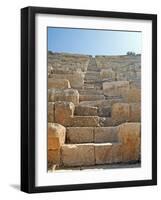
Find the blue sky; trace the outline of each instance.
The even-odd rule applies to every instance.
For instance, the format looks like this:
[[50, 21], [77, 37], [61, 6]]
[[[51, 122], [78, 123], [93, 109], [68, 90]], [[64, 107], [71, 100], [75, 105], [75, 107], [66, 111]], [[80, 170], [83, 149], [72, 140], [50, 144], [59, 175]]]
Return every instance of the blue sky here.
[[80, 29], [64, 28], [54, 28], [50, 27], [49, 29], [48, 27], [48, 50], [55, 52], [60, 52], [75, 53], [86, 54], [95, 56], [96, 55], [125, 55], [128, 51], [132, 51], [136, 53], [141, 53], [141, 32], [129, 32], [121, 31], [99, 30]]

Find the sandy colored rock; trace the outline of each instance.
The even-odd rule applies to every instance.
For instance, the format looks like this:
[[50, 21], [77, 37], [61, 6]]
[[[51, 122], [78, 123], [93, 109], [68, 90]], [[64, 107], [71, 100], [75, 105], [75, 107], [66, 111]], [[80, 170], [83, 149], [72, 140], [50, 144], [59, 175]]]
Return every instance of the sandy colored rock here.
[[118, 132], [118, 128], [116, 127], [97, 127], [95, 128], [94, 129], [94, 142], [97, 143], [113, 142], [117, 142], [118, 138], [117, 136]]
[[53, 74], [50, 76], [54, 79], [65, 79], [69, 80], [70, 84], [72, 88], [82, 88], [84, 84], [84, 73], [80, 72], [74, 72], [70, 74]]
[[66, 131], [65, 127], [62, 126], [62, 125], [54, 123], [48, 123], [48, 156], [47, 154], [48, 159], [48, 163], [53, 164], [60, 165], [60, 148], [65, 142], [65, 137]]
[[112, 143], [108, 143], [104, 144], [104, 143], [102, 144], [95, 144], [95, 154], [96, 164], [103, 164], [107, 163], [105, 164], [109, 163], [108, 164], [112, 163]]
[[100, 100], [104, 100], [105, 98], [105, 96], [103, 95], [80, 95], [79, 98], [80, 101], [91, 101]]
[[61, 101], [57, 101], [59, 102], [55, 102], [55, 122], [61, 124], [65, 126], [69, 126], [70, 125], [70, 121], [74, 114], [74, 111], [75, 107], [73, 103], [71, 102]]
[[115, 126], [119, 123], [117, 123], [110, 117], [100, 117], [100, 126], [103, 127], [108, 127]]
[[61, 101], [65, 101], [74, 103], [76, 106], [79, 102], [79, 94], [77, 90], [73, 89], [48, 89], [48, 101], [52, 102]]
[[60, 148], [61, 145], [64, 144], [65, 140], [66, 129], [62, 125], [55, 123], [48, 123], [48, 149], [56, 149]]
[[119, 140], [119, 141], [122, 145], [122, 161], [125, 162], [131, 161], [135, 161], [139, 160], [140, 154], [141, 135], [141, 124], [139, 123], [125, 123], [119, 126], [118, 136]]
[[113, 163], [120, 162], [122, 158], [122, 153], [121, 155], [120, 150], [121, 146], [120, 143], [101, 143], [99, 144], [95, 144], [95, 156], [96, 164], [109, 164]]
[[74, 116], [72, 119], [71, 126], [76, 127], [97, 127], [101, 126], [99, 124], [99, 117], [97, 116]]
[[52, 102], [48, 102], [48, 122], [52, 122], [51, 123], [55, 121], [55, 116], [54, 111], [55, 113], [54, 108], [55, 110], [54, 103]]
[[93, 144], [66, 144], [61, 147], [61, 154], [62, 164], [65, 166], [83, 166], [94, 165], [95, 163], [94, 146]]
[[140, 122], [141, 120], [141, 104], [139, 103], [131, 103], [130, 106], [130, 110], [129, 121], [132, 122]]
[[125, 101], [130, 102], [128, 103], [133, 102], [141, 102], [141, 89], [136, 87], [131, 87], [128, 92], [127, 95], [124, 96]]
[[103, 100], [89, 101], [84, 101], [80, 102], [80, 104], [78, 105], [84, 106], [88, 106], [99, 107], [103, 107], [101, 108], [105, 107], [109, 107], [113, 105], [114, 103], [118, 103], [121, 102], [119, 103], [123, 102], [123, 99], [121, 98], [111, 98], [113, 99]]
[[79, 105], [81, 106], [76, 106], [75, 109], [75, 115], [82, 116], [97, 116], [98, 115], [97, 110], [98, 112], [98, 108], [97, 107], [87, 106], [83, 106]]
[[50, 162], [50, 163], [59, 165], [60, 163], [60, 149], [48, 149], [48, 153], [47, 158], [48, 156], [48, 162]]
[[105, 82], [103, 83], [103, 87], [104, 95], [111, 96], [123, 96], [127, 95], [127, 93], [129, 89], [129, 82], [127, 81], [116, 81], [112, 82]]
[[58, 79], [48, 78], [48, 89], [52, 88], [50, 89], [54, 88], [59, 89], [64, 89], [71, 88], [69, 80], [65, 79]]
[[129, 121], [130, 109], [130, 107], [128, 103], [115, 103], [114, 105], [113, 103], [112, 110], [112, 119], [117, 122], [124, 122]]
[[102, 69], [100, 73], [101, 78], [104, 79], [115, 81], [115, 72], [111, 69]]
[[73, 143], [90, 143], [94, 142], [94, 140], [93, 127], [71, 127], [67, 128], [67, 134], [66, 132], [67, 138], [67, 142], [72, 144]]
[[101, 117], [111, 117], [111, 106], [99, 106], [98, 111], [98, 115]]

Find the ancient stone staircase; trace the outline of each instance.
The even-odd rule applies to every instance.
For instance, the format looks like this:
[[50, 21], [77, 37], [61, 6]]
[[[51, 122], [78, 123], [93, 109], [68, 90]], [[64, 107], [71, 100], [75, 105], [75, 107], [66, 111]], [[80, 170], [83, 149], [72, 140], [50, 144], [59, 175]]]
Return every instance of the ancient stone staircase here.
[[[133, 83], [133, 79], [128, 80], [130, 69], [124, 79], [122, 80], [117, 73], [121, 73], [118, 64], [122, 58], [109, 57], [107, 62], [104, 57], [95, 57], [75, 55], [53, 55], [55, 54], [49, 56], [53, 59], [49, 62], [51, 71], [49, 72], [48, 85], [48, 155], [48, 162], [50, 166], [56, 165], [58, 169], [62, 167], [90, 166], [105, 165], [105, 164], [131, 162], [134, 161], [138, 162], [140, 158], [140, 101], [140, 88]], [[65, 75], [63, 72], [56, 68], [56, 63], [61, 59], [65, 60], [64, 67]], [[69, 68], [69, 63], [72, 63], [73, 71], [68, 74], [66, 69]], [[129, 63], [130, 59], [126, 55], [123, 59]], [[121, 62], [120, 68], [124, 68], [124, 62]], [[77, 70], [80, 67], [86, 70]], [[137, 77], [137, 83], [141, 80]], [[52, 73], [52, 66], [54, 69], [54, 73]], [[135, 59], [132, 57], [133, 64]], [[134, 81], [136, 81], [136, 77], [134, 76]], [[81, 66], [85, 64], [85, 68]], [[76, 68], [75, 66], [80, 66]]]

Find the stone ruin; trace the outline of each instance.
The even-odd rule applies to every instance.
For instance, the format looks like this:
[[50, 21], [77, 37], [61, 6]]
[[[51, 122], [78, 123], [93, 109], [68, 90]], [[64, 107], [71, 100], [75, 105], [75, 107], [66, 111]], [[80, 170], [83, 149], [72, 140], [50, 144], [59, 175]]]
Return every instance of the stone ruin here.
[[141, 120], [141, 55], [106, 56], [96, 56], [73, 54], [48, 52], [48, 170], [54, 166], [58, 169], [62, 167], [93, 166], [97, 167], [97, 165], [120, 163], [127, 163], [140, 162]]

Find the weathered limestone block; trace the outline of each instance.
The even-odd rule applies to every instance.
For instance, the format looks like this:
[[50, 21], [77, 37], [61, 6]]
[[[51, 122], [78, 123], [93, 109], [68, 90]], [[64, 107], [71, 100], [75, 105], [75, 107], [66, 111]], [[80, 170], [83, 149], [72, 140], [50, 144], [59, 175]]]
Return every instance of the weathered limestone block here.
[[119, 126], [118, 136], [119, 140], [119, 141], [122, 145], [121, 152], [122, 150], [122, 161], [125, 162], [131, 161], [135, 161], [139, 160], [140, 156], [140, 152], [141, 134], [141, 124], [139, 123], [125, 123]]
[[98, 89], [100, 90], [92, 89], [79, 89], [79, 94], [84, 95], [103, 95], [103, 90]]
[[94, 142], [98, 143], [113, 142], [117, 142], [118, 138], [117, 136], [118, 132], [118, 128], [116, 127], [97, 127], [95, 128], [94, 129]]
[[95, 156], [96, 164], [108, 164], [112, 163], [112, 143], [105, 143], [107, 144], [101, 143], [103, 144], [95, 144]]
[[53, 102], [48, 102], [48, 122], [54, 122], [55, 120], [55, 113], [54, 115], [55, 110], [54, 112], [55, 107]]
[[96, 164], [108, 164], [120, 162], [122, 161], [122, 155], [120, 151], [121, 147], [120, 143], [102, 143], [100, 144], [95, 144], [95, 154]]
[[115, 79], [115, 72], [111, 69], [102, 69], [100, 73], [101, 78], [104, 79], [115, 81], [116, 77]]
[[90, 80], [93, 81], [91, 80], [96, 81], [101, 81], [100, 73], [99, 72], [91, 71], [87, 71], [87, 73], [85, 75], [85, 79], [83, 80], [88, 81]]
[[99, 124], [99, 117], [97, 116], [74, 116], [72, 119], [71, 126], [76, 127], [97, 127], [101, 126]]
[[65, 140], [66, 129], [62, 125], [55, 123], [48, 123], [48, 149], [56, 149], [60, 148], [61, 145], [64, 144]]
[[47, 154], [48, 159], [48, 163], [52, 164], [51, 165], [55, 164], [60, 165], [61, 160], [60, 157], [60, 149], [48, 149], [48, 156]]
[[62, 125], [54, 123], [48, 123], [48, 163], [56, 164], [59, 165], [60, 163], [60, 147], [64, 144], [65, 140], [66, 129]]
[[129, 82], [127, 81], [116, 81], [112, 82], [105, 82], [103, 83], [103, 87], [104, 95], [111, 96], [123, 96], [127, 95], [127, 93], [129, 89]]
[[72, 88], [82, 88], [84, 84], [84, 73], [80, 72], [74, 72], [70, 74], [52, 74], [52, 78], [55, 79], [65, 79], [69, 80], [70, 84]]
[[115, 123], [115, 124], [126, 122], [140, 122], [141, 120], [141, 104], [139, 103], [129, 103], [131, 104], [125, 103], [115, 103], [114, 105], [113, 103], [112, 110], [112, 119]]
[[101, 127], [109, 127], [117, 125], [119, 123], [117, 123], [110, 117], [100, 117], [100, 121], [99, 122]]
[[97, 107], [89, 106], [79, 106], [79, 105], [75, 107], [75, 115], [82, 116], [97, 116], [98, 115], [97, 110], [98, 112], [98, 108]]
[[94, 140], [93, 127], [68, 127], [67, 130], [67, 142], [70, 143], [90, 143], [94, 142]]
[[48, 100], [49, 102], [64, 101], [71, 102], [75, 104], [76, 106], [79, 102], [79, 94], [77, 90], [73, 89], [48, 89]]
[[128, 91], [127, 95], [124, 95], [124, 97], [125, 101], [130, 103], [131, 102], [141, 102], [141, 89], [137, 87], [130, 87], [129, 91]]
[[112, 98], [107, 100], [103, 100], [89, 101], [83, 101], [79, 103], [79, 105], [84, 106], [90, 106], [102, 108], [101, 107], [103, 108], [104, 107], [110, 107], [114, 104], [117, 103], [121, 102], [119, 103], [123, 102], [123, 99], [121, 98], [116, 98], [118, 99]]
[[129, 121], [134, 122], [140, 122], [141, 120], [141, 104], [139, 103], [131, 103], [130, 106]]
[[54, 88], [59, 89], [64, 89], [71, 88], [69, 80], [65, 79], [58, 79], [48, 78], [48, 89], [52, 88], [50, 89]]
[[110, 117], [111, 115], [111, 106], [99, 106], [98, 111], [98, 115], [101, 117]]
[[61, 154], [62, 164], [65, 166], [83, 166], [94, 165], [95, 163], [94, 146], [95, 145], [89, 144], [65, 144], [67, 145], [63, 145], [61, 149]]
[[123, 161], [122, 146], [122, 144], [118, 142], [117, 143], [113, 143], [112, 148], [112, 163], [119, 163]]
[[74, 105], [72, 102], [60, 101], [56, 102], [55, 103], [55, 122], [56, 122], [65, 126], [70, 126], [70, 125], [71, 121], [70, 123], [72, 116], [73, 118], [75, 106]]
[[130, 107], [128, 103], [115, 103], [114, 105], [113, 103], [112, 110], [112, 119], [116, 122], [121, 122], [119, 123], [129, 121], [130, 111]]
[[105, 96], [103, 95], [92, 95], [86, 94], [88, 95], [80, 95], [79, 100], [82, 101], [91, 101], [100, 100], [104, 100], [105, 98]]

